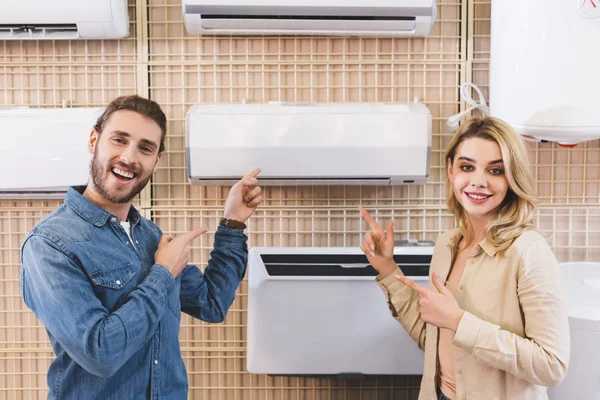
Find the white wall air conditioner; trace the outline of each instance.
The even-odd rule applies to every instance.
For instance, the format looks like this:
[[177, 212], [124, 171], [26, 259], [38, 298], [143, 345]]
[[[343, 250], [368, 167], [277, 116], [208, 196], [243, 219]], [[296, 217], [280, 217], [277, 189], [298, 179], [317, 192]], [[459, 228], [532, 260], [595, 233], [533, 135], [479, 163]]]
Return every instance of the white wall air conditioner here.
[[182, 0], [183, 14], [187, 31], [194, 34], [259, 35], [318, 35], [399, 37], [428, 36], [436, 18], [437, 12], [435, 0], [229, 0], [225, 1], [209, 0]]
[[[247, 370], [252, 373], [279, 375], [337, 375], [341, 378], [383, 374], [417, 375], [423, 372], [423, 353], [401, 325], [391, 315], [383, 293], [375, 281], [377, 274], [359, 248], [250, 248], [248, 264], [248, 295]], [[411, 245], [397, 245], [394, 251], [394, 259], [406, 275], [428, 288], [428, 276], [434, 242], [418, 242]]]
[[298, 185], [309, 184], [350, 185], [424, 183], [429, 175], [432, 137], [432, 116], [427, 107], [419, 103], [397, 104], [371, 103], [331, 103], [314, 105], [274, 104], [198, 105], [191, 107], [186, 117], [187, 172], [190, 183], [208, 185], [230, 185], [258, 166], [263, 170], [259, 177], [262, 185]]
[[64, 196], [69, 186], [87, 184], [91, 157], [88, 151], [87, 145], [90, 133], [98, 117], [103, 112], [103, 108], [84, 108], [38, 109], [16, 108], [14, 109], [0, 109], [0, 129], [3, 139], [0, 151], [0, 191], [1, 198], [55, 198]]
[[129, 36], [129, 21], [127, 0], [0, 0], [0, 40], [53, 39], [114, 39]]

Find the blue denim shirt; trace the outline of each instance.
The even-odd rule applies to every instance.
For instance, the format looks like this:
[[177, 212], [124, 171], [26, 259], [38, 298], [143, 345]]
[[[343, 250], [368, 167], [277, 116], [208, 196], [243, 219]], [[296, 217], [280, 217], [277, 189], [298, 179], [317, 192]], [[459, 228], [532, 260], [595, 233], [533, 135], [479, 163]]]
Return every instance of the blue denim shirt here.
[[36, 225], [26, 238], [22, 248], [21, 292], [26, 304], [45, 325], [56, 357], [48, 370], [49, 399], [103, 399], [187, 399], [188, 382], [178, 340], [181, 311], [207, 322], [221, 322], [234, 299], [236, 290], [245, 273], [247, 258], [246, 237], [241, 230], [219, 227], [215, 235], [214, 249], [204, 275], [196, 266], [188, 265], [176, 280], [166, 268], [154, 262], [154, 256], [162, 232], [155, 224], [144, 218], [131, 206], [128, 217], [132, 230], [132, 244], [118, 218], [85, 199], [81, 194], [84, 188], [70, 188], [64, 203]]

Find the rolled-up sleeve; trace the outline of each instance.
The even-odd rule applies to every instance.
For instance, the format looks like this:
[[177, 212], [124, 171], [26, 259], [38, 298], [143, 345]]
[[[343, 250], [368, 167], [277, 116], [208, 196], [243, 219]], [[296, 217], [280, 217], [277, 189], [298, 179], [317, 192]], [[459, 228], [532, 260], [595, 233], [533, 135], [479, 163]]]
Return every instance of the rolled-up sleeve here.
[[234, 300], [237, 288], [245, 274], [248, 257], [247, 238], [243, 231], [220, 226], [215, 234], [214, 248], [207, 266], [203, 274], [195, 265], [187, 265], [181, 275], [181, 290], [180, 295], [182, 311], [194, 317], [207, 322], [222, 322], [225, 318], [227, 312]]
[[425, 344], [425, 323], [420, 316], [419, 302], [419, 295], [411, 288], [396, 279], [395, 275], [403, 275], [402, 270], [399, 267], [395, 272], [385, 278], [377, 277], [377, 282], [383, 291], [391, 312], [394, 317], [405, 329], [422, 350]]

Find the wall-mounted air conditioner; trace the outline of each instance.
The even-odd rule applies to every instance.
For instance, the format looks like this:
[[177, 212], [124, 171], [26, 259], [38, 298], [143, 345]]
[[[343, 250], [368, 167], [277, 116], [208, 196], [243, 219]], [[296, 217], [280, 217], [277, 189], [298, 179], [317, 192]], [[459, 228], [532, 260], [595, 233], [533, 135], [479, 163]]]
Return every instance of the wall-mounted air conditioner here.
[[[378, 374], [423, 374], [423, 353], [401, 325], [391, 315], [383, 293], [375, 281], [377, 274], [359, 248], [251, 248], [248, 261], [248, 297], [247, 370], [252, 373], [283, 375], [337, 375], [343, 377]], [[394, 249], [394, 259], [406, 275], [427, 287], [434, 242], [417, 242], [398, 246]]]
[[91, 157], [88, 151], [87, 145], [90, 133], [99, 115], [103, 112], [103, 108], [81, 108], [39, 109], [16, 108], [12, 109], [0, 109], [0, 130], [3, 138], [0, 152], [0, 198], [50, 198], [63, 197], [69, 186], [87, 184]]
[[352, 185], [383, 185], [425, 182], [429, 174], [432, 138], [432, 116], [427, 107], [419, 103], [397, 104], [373, 103], [333, 103], [317, 105], [268, 104], [195, 105], [191, 107], [186, 117], [187, 172], [191, 183], [209, 185], [230, 185], [258, 166], [263, 170], [259, 177], [261, 185], [303, 185], [307, 184]]
[[182, 0], [183, 14], [187, 31], [194, 34], [257, 35], [323, 35], [407, 37], [428, 35], [435, 21], [437, 13], [435, 0], [354, 0], [350, 1], [336, 0], [229, 0], [225, 1], [207, 0]]
[[129, 21], [127, 0], [21, 0], [0, 0], [0, 40], [51, 39], [109, 39], [122, 38], [129, 35]]

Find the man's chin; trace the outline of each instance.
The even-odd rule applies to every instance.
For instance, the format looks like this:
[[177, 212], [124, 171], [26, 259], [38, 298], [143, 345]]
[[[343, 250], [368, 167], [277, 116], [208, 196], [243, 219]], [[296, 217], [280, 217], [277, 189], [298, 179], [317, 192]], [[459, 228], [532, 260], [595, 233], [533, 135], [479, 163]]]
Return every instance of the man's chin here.
[[117, 189], [113, 187], [109, 188], [104, 187], [104, 196], [108, 200], [114, 203], [123, 204], [128, 202], [132, 200], [139, 192], [138, 190], [136, 193], [136, 188], [130, 188], [124, 189], [126, 188]]
[[113, 203], [122, 204], [129, 202], [139, 194], [149, 182], [150, 177], [144, 180], [140, 180], [138, 177], [128, 182], [119, 182], [112, 179], [106, 179], [101, 182], [101, 194], [109, 201]]
[[133, 199], [137, 194], [133, 194], [135, 195], [129, 195], [125, 196], [121, 195], [110, 195], [106, 198], [113, 203], [119, 204], [123, 204], [127, 203]]

